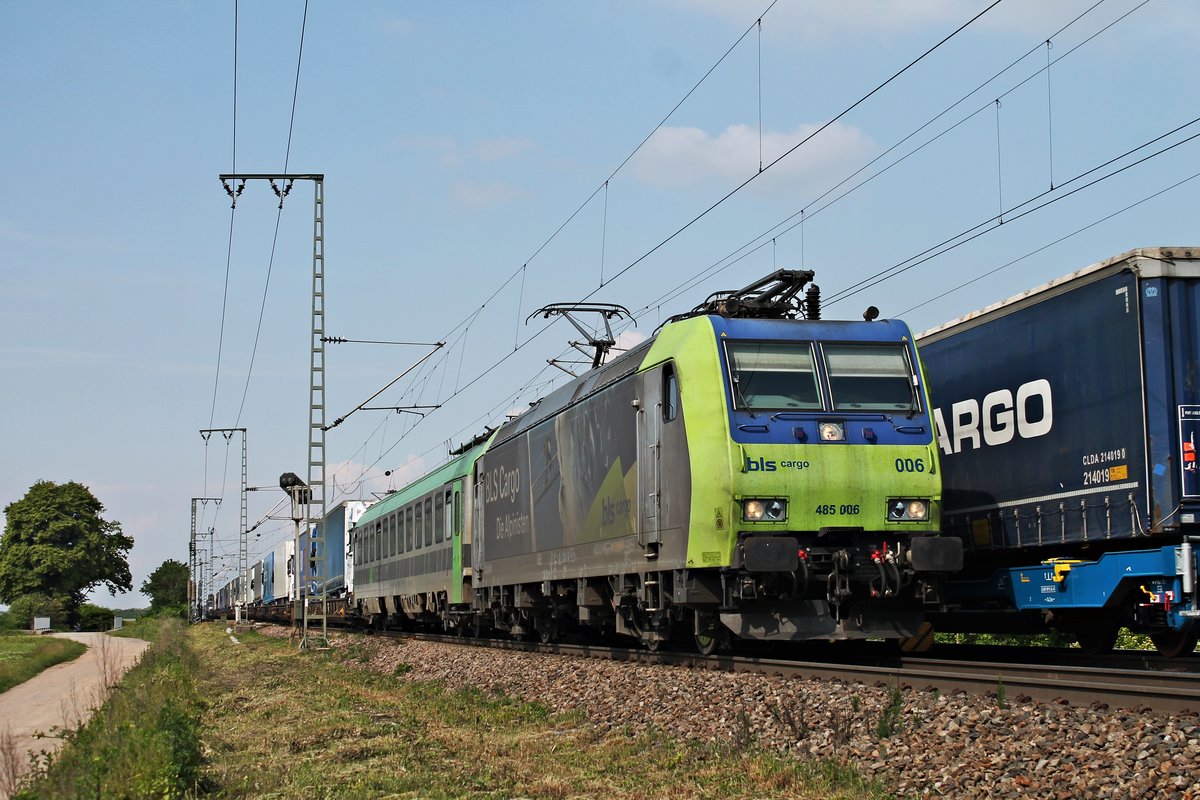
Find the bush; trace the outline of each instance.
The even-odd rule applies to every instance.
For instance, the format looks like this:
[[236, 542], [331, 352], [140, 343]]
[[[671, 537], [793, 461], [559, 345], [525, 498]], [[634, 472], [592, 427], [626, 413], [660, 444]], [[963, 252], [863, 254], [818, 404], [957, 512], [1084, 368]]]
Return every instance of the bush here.
[[16, 598], [10, 604], [7, 615], [7, 622], [15, 629], [31, 629], [35, 617], [50, 617], [52, 628], [62, 630], [68, 627], [69, 617], [68, 609], [63, 601], [43, 595], [31, 594]]
[[106, 608], [85, 602], [79, 609], [79, 629], [83, 631], [106, 631], [112, 628], [115, 612], [111, 609]]
[[160, 618], [175, 618], [187, 620], [188, 616], [188, 608], [187, 604], [180, 604], [178, 605], [171, 605], [163, 606], [153, 609], [153, 615]]

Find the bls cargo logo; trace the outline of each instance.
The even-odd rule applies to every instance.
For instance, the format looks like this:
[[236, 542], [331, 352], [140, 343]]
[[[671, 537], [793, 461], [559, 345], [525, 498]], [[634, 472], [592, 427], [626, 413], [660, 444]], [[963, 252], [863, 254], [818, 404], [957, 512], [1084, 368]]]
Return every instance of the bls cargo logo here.
[[744, 472], [755, 472], [759, 471], [768, 472], [773, 472], [780, 468], [800, 470], [806, 469], [810, 466], [810, 462], [806, 461], [790, 460], [785, 460], [778, 462], [766, 459], [761, 457], [757, 459], [746, 457]]
[[948, 423], [940, 407], [933, 410], [939, 446], [942, 452], [947, 455], [961, 452], [965, 449], [980, 449], [985, 446], [997, 446], [1007, 444], [1016, 438], [1031, 439], [1048, 434], [1053, 428], [1053, 401], [1051, 385], [1047, 379], [1039, 379], [1020, 385], [1015, 393], [1009, 389], [1000, 389], [989, 393], [981, 400], [967, 399], [951, 404]]

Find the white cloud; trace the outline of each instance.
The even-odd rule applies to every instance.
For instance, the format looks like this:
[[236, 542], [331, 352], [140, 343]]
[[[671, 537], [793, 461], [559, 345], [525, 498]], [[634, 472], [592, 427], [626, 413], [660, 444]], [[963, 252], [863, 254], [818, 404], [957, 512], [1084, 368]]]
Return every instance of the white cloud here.
[[627, 330], [617, 334], [615, 348], [621, 351], [626, 351], [635, 347], [646, 340], [647, 336], [635, 330]]
[[486, 184], [464, 181], [451, 186], [450, 197], [457, 205], [469, 208], [486, 208], [532, 197], [532, 193], [501, 182]]
[[[757, 129], [746, 125], [733, 125], [715, 137], [699, 128], [661, 128], [646, 144], [631, 163], [632, 174], [641, 181], [660, 188], [687, 189], [717, 178], [726, 183], [744, 180], [759, 171], [760, 137]], [[876, 150], [875, 142], [858, 128], [840, 123], [835, 123], [769, 169], [772, 183], [778, 184], [780, 179], [786, 179], [790, 188], [798, 182], [811, 182], [843, 173], [848, 166], [856, 166]], [[790, 132], [766, 131], [761, 138], [762, 165], [769, 165], [819, 128], [814, 124], [804, 124]]]
[[344, 461], [326, 465], [326, 482], [328, 489], [328, 495], [332, 502], [336, 503], [346, 499], [372, 499], [368, 489], [375, 483], [384, 478], [384, 468], [374, 467], [351, 461]]
[[407, 460], [386, 471], [387, 489], [401, 489], [424, 475], [430, 470], [430, 466], [424, 456], [409, 455]]
[[458, 141], [454, 137], [446, 136], [413, 136], [409, 137], [400, 137], [396, 143], [403, 149], [434, 154], [441, 165], [450, 168], [463, 166], [463, 158]]
[[491, 139], [478, 139], [468, 143], [460, 142], [457, 138], [449, 136], [410, 136], [397, 139], [398, 145], [405, 149], [434, 154], [441, 166], [452, 169], [462, 168], [471, 164], [493, 163], [510, 160], [536, 148], [535, 142], [527, 137], [502, 137]]
[[476, 140], [471, 147], [471, 153], [478, 160], [482, 162], [491, 162], [507, 160], [534, 149], [534, 141], [526, 137], [510, 137], [487, 140]]

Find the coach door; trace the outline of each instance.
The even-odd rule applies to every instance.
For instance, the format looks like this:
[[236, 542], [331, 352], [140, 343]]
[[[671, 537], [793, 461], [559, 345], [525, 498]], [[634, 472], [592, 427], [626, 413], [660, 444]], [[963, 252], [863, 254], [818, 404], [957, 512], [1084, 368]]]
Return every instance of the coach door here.
[[637, 411], [638, 451], [638, 543], [645, 548], [647, 557], [656, 557], [660, 540], [661, 484], [661, 431], [663, 392], [663, 367], [659, 366], [640, 375], [641, 389]]

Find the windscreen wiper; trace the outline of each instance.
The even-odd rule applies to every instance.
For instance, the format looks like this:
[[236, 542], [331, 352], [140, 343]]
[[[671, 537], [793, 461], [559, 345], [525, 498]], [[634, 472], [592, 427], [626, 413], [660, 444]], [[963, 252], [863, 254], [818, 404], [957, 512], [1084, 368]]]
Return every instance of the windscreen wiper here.
[[740, 382], [740, 373], [731, 376], [731, 380], [734, 390], [736, 399], [739, 403], [749, 414], [752, 419], [755, 419], [756, 417], [741, 389]]

